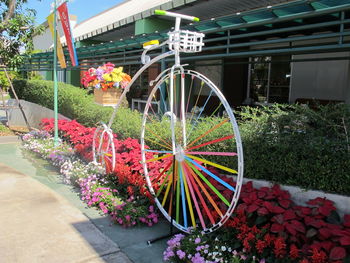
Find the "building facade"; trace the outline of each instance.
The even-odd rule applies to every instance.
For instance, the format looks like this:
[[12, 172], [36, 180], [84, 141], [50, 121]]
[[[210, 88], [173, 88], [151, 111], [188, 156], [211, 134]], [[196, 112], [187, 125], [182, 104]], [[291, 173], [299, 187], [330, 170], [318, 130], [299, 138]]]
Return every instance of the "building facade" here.
[[[68, 67], [60, 73], [60, 80], [79, 86], [81, 72], [92, 66], [96, 67], [106, 62], [124, 66], [125, 71], [133, 75], [141, 65], [140, 58], [142, 43], [155, 39], [164, 40], [174, 21], [153, 15], [156, 8], [200, 17], [202, 22], [185, 24], [184, 28], [205, 33], [205, 46], [202, 53], [184, 56], [183, 63], [207, 76], [222, 90], [232, 107], [244, 104], [252, 105], [256, 104], [308, 102], [316, 100], [321, 103], [336, 102], [350, 103], [350, 2], [346, 0], [263, 0], [167, 0], [152, 0], [146, 1], [128, 0], [75, 26], [73, 30], [80, 64], [79, 68]], [[130, 96], [136, 98], [146, 96], [148, 91], [148, 82], [156, 77], [161, 70], [161, 62], [143, 74], [130, 92]], [[52, 69], [52, 50], [29, 57], [26, 70], [44, 71], [48, 77]], [[163, 66], [173, 61], [165, 60]], [[153, 55], [159, 54], [160, 50]]]

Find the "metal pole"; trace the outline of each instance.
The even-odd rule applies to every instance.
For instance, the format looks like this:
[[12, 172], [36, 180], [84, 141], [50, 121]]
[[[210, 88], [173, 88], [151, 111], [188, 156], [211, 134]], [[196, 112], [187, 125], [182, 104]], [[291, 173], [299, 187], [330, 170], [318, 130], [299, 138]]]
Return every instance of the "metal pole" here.
[[58, 92], [57, 73], [57, 36], [56, 19], [57, 5], [56, 0], [54, 0], [54, 58], [53, 62], [54, 74], [54, 146], [57, 147], [59, 143], [58, 136]]

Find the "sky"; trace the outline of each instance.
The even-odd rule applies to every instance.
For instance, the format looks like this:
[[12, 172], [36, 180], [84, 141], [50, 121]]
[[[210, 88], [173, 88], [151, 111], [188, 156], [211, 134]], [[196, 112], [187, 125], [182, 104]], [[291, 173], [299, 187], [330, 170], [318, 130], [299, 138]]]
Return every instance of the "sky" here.
[[[68, 3], [68, 10], [69, 14], [77, 15], [78, 23], [79, 23], [107, 9], [118, 4], [124, 0], [97, 0], [99, 1], [93, 0], [70, 0]], [[35, 9], [37, 13], [36, 24], [38, 25], [46, 21], [46, 17], [49, 16], [51, 3], [53, 3], [53, 0], [28, 0], [26, 7], [28, 8]]]

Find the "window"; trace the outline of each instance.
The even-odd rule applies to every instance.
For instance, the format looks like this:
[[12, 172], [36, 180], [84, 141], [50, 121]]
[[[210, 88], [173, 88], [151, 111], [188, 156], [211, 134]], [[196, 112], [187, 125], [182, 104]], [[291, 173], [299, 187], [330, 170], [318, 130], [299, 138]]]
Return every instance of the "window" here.
[[249, 87], [249, 96], [253, 101], [255, 103], [289, 103], [290, 77], [290, 56], [267, 56], [265, 57], [258, 57], [250, 58], [251, 63], [249, 67], [248, 83]]

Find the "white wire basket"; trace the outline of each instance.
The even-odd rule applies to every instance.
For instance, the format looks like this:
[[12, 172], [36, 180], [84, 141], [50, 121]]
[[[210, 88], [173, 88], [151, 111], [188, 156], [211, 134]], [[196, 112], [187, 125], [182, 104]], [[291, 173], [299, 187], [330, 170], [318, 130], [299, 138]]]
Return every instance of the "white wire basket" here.
[[186, 30], [181, 30], [179, 31], [174, 31], [168, 32], [169, 38], [169, 49], [172, 50], [178, 50], [181, 52], [190, 53], [201, 52], [203, 45], [204, 47], [203, 39], [205, 35], [202, 33], [195, 32]]

